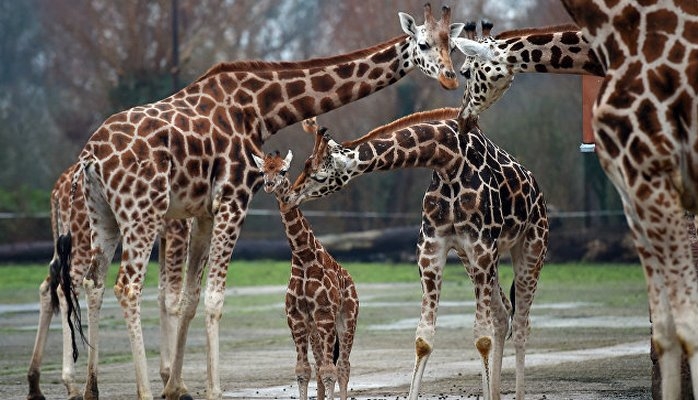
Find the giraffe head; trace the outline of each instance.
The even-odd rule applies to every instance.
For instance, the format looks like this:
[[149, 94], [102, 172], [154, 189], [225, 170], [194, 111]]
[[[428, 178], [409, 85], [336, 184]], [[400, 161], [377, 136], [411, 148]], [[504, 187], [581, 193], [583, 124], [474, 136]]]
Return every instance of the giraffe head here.
[[313, 198], [323, 197], [331, 193], [338, 191], [351, 180], [358, 165], [358, 155], [356, 151], [345, 147], [333, 140], [327, 132], [326, 128], [322, 127], [315, 130], [315, 144], [311, 155], [306, 161], [303, 172], [299, 176], [293, 185], [289, 194], [289, 202], [295, 206]]
[[270, 193], [275, 193], [280, 199], [287, 193], [290, 183], [286, 175], [293, 157], [291, 150], [289, 150], [285, 158], [282, 158], [278, 151], [274, 154], [268, 154], [263, 157], [259, 157], [253, 154], [253, 158], [256, 165], [263, 172], [264, 188], [265, 192]]
[[479, 115], [502, 97], [510, 87], [515, 75], [513, 69], [507, 64], [498, 62], [494, 55], [498, 53], [497, 40], [490, 35], [493, 24], [488, 21], [482, 20], [482, 37], [476, 37], [476, 25], [473, 21], [465, 25], [466, 37], [453, 37], [454, 44], [466, 57], [460, 71], [461, 75], [465, 77], [465, 87], [459, 119], [461, 130], [470, 130], [477, 122]]
[[408, 52], [408, 60], [425, 74], [438, 80], [442, 87], [451, 90], [457, 88], [459, 83], [453, 67], [450, 55], [454, 45], [451, 39], [457, 37], [463, 29], [464, 23], [450, 23], [451, 12], [449, 7], [443, 6], [441, 20], [435, 20], [428, 2], [424, 7], [425, 24], [418, 26], [411, 15], [402, 12], [398, 13], [402, 29], [411, 39], [408, 46], [404, 51]]

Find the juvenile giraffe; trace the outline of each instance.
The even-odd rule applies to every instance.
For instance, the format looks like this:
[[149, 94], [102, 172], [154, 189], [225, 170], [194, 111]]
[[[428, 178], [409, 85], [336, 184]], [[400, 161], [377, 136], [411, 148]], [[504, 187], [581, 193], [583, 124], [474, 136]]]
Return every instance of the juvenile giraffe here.
[[[359, 310], [359, 301], [354, 283], [350, 275], [331, 255], [314, 235], [309, 223], [297, 206], [292, 206], [287, 202], [291, 184], [286, 176], [292, 157], [291, 150], [283, 160], [279, 155], [268, 155], [263, 158], [254, 156], [255, 162], [264, 175], [264, 191], [276, 194], [282, 219], [291, 250], [291, 275], [286, 295], [286, 317], [296, 347], [297, 359], [295, 371], [299, 386], [300, 400], [307, 400], [311, 369], [308, 359], [308, 345], [310, 341], [316, 364], [317, 386], [317, 399], [334, 399], [335, 382], [339, 382], [339, 398], [346, 400], [350, 369], [349, 357], [352, 348]], [[338, 346], [339, 352], [336, 362], [333, 358], [333, 349]]]
[[[40, 388], [40, 368], [52, 318], [59, 308], [61, 313], [63, 341], [62, 380], [67, 390], [69, 399], [80, 399], [80, 392], [75, 380], [75, 361], [78, 353], [71, 350], [72, 338], [69, 326], [70, 314], [61, 283], [61, 279], [70, 279], [76, 301], [79, 294], [79, 285], [82, 281], [90, 261], [90, 239], [89, 222], [83, 196], [76, 196], [71, 207], [70, 198], [71, 178], [78, 165], [74, 164], [60, 175], [53, 188], [50, 199], [50, 218], [55, 246], [53, 258], [49, 267], [49, 274], [39, 287], [40, 311], [36, 339], [27, 376], [29, 385], [28, 400], [44, 400], [45, 398]], [[182, 271], [185, 260], [188, 237], [188, 226], [186, 221], [170, 219], [161, 233], [160, 248], [159, 300], [161, 331], [161, 364], [160, 373], [165, 384], [169, 375], [169, 357], [174, 345], [174, 334], [177, 322], [176, 309], [182, 284]], [[68, 276], [61, 276], [59, 269], [59, 257], [69, 255], [71, 259], [71, 267]], [[67, 231], [70, 224], [72, 246], [68, 249], [57, 242], [60, 231]], [[64, 254], [66, 249], [71, 254]], [[79, 187], [83, 183], [78, 181]]]
[[592, 126], [595, 133], [597, 155], [607, 175], [620, 193], [625, 213], [646, 277], [653, 330], [653, 343], [658, 355], [662, 378], [662, 399], [678, 399], [681, 394], [680, 363], [682, 352], [688, 357], [695, 397], [698, 398], [698, 324], [698, 274], [694, 267], [688, 231], [684, 218], [685, 210], [695, 213], [698, 208], [698, 72], [698, 3], [694, 0], [650, 0], [639, 2], [623, 2], [599, 0], [562, 0], [564, 5], [599, 59], [605, 75], [593, 112]]
[[[310, 116], [321, 114], [368, 95], [397, 81], [416, 67], [448, 89], [459, 85], [450, 60], [451, 36], [458, 36], [463, 24], [450, 24], [450, 10], [445, 6], [440, 22], [433, 17], [430, 6], [425, 5], [425, 25], [418, 27], [411, 16], [400, 12], [401, 25], [406, 34], [372, 47], [339, 56], [296, 62], [240, 62], [219, 64], [186, 88], [163, 100], [121, 112], [107, 119], [91, 137], [81, 153], [80, 162], [84, 175], [84, 192], [92, 228], [92, 263], [84, 282], [89, 307], [88, 336], [95, 344], [98, 333], [98, 310], [104, 291], [104, 275], [118, 242], [122, 240], [122, 260], [115, 288], [128, 327], [135, 366], [137, 393], [139, 399], [152, 399], [148, 380], [140, 317], [140, 297], [147, 258], [163, 218], [194, 218], [189, 251], [187, 273], [181, 303], [181, 311], [170, 377], [163, 393], [167, 399], [191, 399], [182, 380], [183, 355], [189, 325], [196, 311], [205, 261], [209, 264], [204, 298], [207, 341], [207, 399], [220, 399], [222, 395], [219, 376], [218, 339], [227, 268], [252, 196], [261, 185], [261, 176], [252, 159], [267, 138], [280, 129]], [[89, 348], [86, 399], [97, 397], [96, 348]]]
[[[467, 132], [458, 132], [458, 108], [447, 108], [410, 115], [378, 128], [355, 140], [338, 144], [326, 135], [318, 135], [312, 155], [306, 162], [304, 170], [293, 185], [290, 201], [294, 205], [338, 191], [354, 178], [367, 173], [402, 168], [420, 167], [434, 169], [431, 184], [424, 197], [417, 253], [423, 294], [421, 316], [416, 332], [416, 359], [408, 399], [417, 399], [423, 373], [433, 346], [443, 269], [449, 250], [456, 251], [474, 285], [476, 301], [474, 343], [481, 356], [484, 399], [499, 399], [501, 367], [504, 343], [511, 315], [513, 339], [516, 350], [516, 399], [524, 399], [524, 379], [525, 345], [529, 332], [529, 314], [548, 243], [548, 223], [543, 195], [531, 173], [489, 139], [476, 126]], [[498, 279], [499, 254], [511, 253], [514, 273], [511, 304], [501, 289]]]
[[[688, 229], [683, 219], [684, 210], [695, 211], [698, 203], [698, 165], [695, 148], [698, 140], [697, 81], [698, 39], [694, 33], [698, 27], [698, 4], [691, 0], [652, 0], [639, 3], [595, 0], [562, 0], [579, 29], [581, 36], [578, 50], [573, 37], [567, 53], [564, 46], [539, 53], [542, 59], [551, 56], [542, 69], [526, 68], [530, 71], [547, 72], [553, 63], [562, 66], [572, 60], [576, 63], [589, 62], [583, 71], [605, 77], [594, 109], [592, 125], [595, 132], [596, 152], [602, 166], [620, 194], [629, 226], [645, 272], [653, 331], [653, 346], [659, 355], [663, 398], [673, 399], [680, 395], [680, 360], [682, 352], [687, 356], [691, 371], [693, 388], [698, 386], [698, 328], [698, 277], [693, 268]], [[512, 45], [479, 46], [464, 38], [455, 43], [461, 48], [465, 42], [481, 64], [473, 75], [483, 86], [492, 85], [496, 75], [490, 73], [492, 65], [509, 64], [509, 69], [519, 64], [524, 50], [530, 54], [535, 44], [512, 37]], [[476, 116], [480, 112], [463, 108], [463, 118]], [[490, 91], [489, 105], [502, 95]], [[466, 92], [473, 90], [466, 80]]]

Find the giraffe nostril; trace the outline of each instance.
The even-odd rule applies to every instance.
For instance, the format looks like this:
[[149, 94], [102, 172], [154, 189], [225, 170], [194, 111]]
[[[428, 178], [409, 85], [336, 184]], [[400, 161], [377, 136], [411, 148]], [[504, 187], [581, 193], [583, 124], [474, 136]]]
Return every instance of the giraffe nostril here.
[[456, 76], [455, 72], [451, 71], [446, 71], [444, 74], [447, 78], [452, 79], [456, 78]]

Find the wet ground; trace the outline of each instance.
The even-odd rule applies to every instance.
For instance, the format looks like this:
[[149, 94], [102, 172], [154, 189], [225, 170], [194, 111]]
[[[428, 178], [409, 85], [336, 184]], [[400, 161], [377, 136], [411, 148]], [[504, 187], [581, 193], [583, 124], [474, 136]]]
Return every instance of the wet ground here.
[[[529, 340], [526, 365], [526, 398], [552, 400], [575, 399], [650, 399], [649, 327], [645, 300], [635, 298], [638, 289], [632, 289], [632, 293], [609, 298], [594, 294], [569, 296], [575, 301], [553, 301], [562, 295], [541, 296], [532, 309], [532, 332]], [[224, 399], [291, 399], [299, 397], [293, 375], [295, 354], [284, 316], [282, 300], [285, 287], [235, 288], [229, 291], [221, 327], [221, 370]], [[359, 284], [361, 300], [360, 321], [351, 360], [350, 397], [358, 399], [404, 399], [407, 394], [414, 360], [414, 332], [419, 314], [419, 284]], [[445, 284], [442, 296], [434, 351], [425, 371], [420, 399], [476, 399], [480, 392], [480, 362], [472, 341], [473, 304], [471, 287]], [[26, 398], [26, 371], [34, 340], [38, 312], [36, 304], [0, 305], [0, 348], [3, 352], [0, 362], [0, 387], [8, 399]], [[135, 397], [135, 385], [127, 334], [116, 303], [108, 292], [103, 310], [100, 376], [100, 394], [103, 399], [131, 399]], [[185, 382], [197, 398], [205, 398], [205, 340], [202, 316], [198, 315], [190, 331], [184, 371]], [[158, 322], [154, 291], [148, 291], [143, 304], [144, 326], [151, 386], [157, 399], [162, 386], [158, 371]], [[54, 321], [45, 358], [41, 387], [49, 399], [67, 398], [60, 377], [60, 326]], [[501, 389], [504, 399], [513, 399], [515, 382], [512, 344], [506, 343]], [[79, 381], [84, 383], [85, 353], [83, 349], [77, 368]]]

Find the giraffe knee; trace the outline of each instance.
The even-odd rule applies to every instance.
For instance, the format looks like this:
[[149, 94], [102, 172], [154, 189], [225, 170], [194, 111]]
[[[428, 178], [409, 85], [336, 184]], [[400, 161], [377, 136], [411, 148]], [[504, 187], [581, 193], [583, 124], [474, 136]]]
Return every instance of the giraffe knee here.
[[421, 359], [422, 358], [430, 355], [433, 349], [432, 345], [427, 342], [426, 340], [421, 337], [418, 337], [415, 342], [415, 346], [416, 354], [417, 358]]

